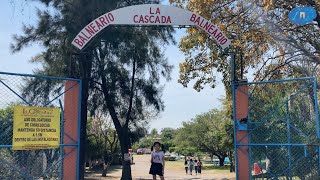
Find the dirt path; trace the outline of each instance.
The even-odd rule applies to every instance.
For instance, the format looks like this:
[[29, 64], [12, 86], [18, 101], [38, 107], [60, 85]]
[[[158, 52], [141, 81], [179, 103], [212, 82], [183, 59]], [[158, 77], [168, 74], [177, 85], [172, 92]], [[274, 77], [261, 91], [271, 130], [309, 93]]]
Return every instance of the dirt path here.
[[[205, 171], [200, 175], [186, 175], [184, 171], [184, 167], [183, 164], [179, 165], [175, 164], [171, 164], [171, 162], [168, 162], [166, 167], [165, 170], [165, 179], [168, 180], [234, 180], [235, 178], [235, 174], [233, 173], [216, 172], [210, 171]], [[150, 166], [150, 155], [136, 155], [138, 156], [134, 156], [134, 160], [135, 164], [131, 166], [132, 168], [132, 175], [134, 180], [152, 180], [152, 176], [148, 174]], [[99, 180], [97, 179], [106, 180], [119, 180], [121, 176], [121, 168], [120, 166], [118, 167], [113, 167], [110, 172], [109, 170], [108, 177], [101, 177], [101, 174], [97, 174], [93, 173], [87, 174], [87, 180]]]

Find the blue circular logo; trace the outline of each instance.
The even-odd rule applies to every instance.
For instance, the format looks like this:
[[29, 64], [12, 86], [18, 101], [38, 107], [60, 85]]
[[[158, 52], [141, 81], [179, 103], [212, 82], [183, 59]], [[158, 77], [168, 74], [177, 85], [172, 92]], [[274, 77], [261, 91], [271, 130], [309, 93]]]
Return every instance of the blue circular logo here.
[[313, 7], [309, 6], [305, 7], [297, 7], [292, 9], [289, 13], [289, 20], [293, 23], [300, 25], [306, 25], [308, 23], [313, 21], [316, 17], [316, 11]]

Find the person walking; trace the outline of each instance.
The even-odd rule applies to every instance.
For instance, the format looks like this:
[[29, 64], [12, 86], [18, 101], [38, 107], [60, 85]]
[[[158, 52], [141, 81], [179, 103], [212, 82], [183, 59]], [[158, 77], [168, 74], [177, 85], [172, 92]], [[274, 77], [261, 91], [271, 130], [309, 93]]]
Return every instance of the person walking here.
[[198, 162], [195, 158], [194, 164], [195, 172], [197, 176], [198, 171], [198, 167], [197, 162]]
[[[149, 172], [149, 174], [153, 175], [153, 180], [156, 180], [156, 176], [159, 175], [161, 180], [164, 180], [164, 169], [165, 165], [164, 152], [164, 146], [159, 142], [154, 142], [153, 146], [151, 148], [152, 153], [151, 154], [151, 166]], [[161, 146], [161, 151], [160, 149]]]
[[202, 167], [202, 163], [200, 159], [199, 159], [197, 163], [198, 173], [201, 174]]
[[188, 174], [188, 168], [189, 164], [188, 166], [188, 162], [189, 161], [185, 160], [184, 164], [186, 175]]
[[194, 166], [194, 162], [191, 158], [189, 162], [189, 167], [190, 175], [192, 175], [192, 171]]

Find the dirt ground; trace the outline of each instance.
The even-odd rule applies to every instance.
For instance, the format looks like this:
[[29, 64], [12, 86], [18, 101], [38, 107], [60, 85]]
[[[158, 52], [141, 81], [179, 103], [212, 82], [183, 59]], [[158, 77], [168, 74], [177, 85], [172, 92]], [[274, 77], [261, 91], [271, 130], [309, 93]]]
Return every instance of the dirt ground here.
[[[195, 175], [195, 173], [192, 175], [188, 174], [188, 175], [185, 174], [183, 162], [166, 162], [165, 171], [165, 176], [164, 174], [166, 180], [235, 180], [235, 174], [227, 171], [229, 170], [203, 170], [202, 175]], [[131, 166], [132, 170], [132, 175], [134, 180], [152, 180], [152, 176], [148, 174], [150, 166], [150, 155], [135, 155], [134, 160], [135, 164]], [[90, 172], [86, 173], [86, 180], [119, 180], [121, 176], [121, 166], [116, 166], [118, 167], [114, 167], [108, 172], [107, 177], [101, 177], [100, 172]], [[159, 177], [156, 179], [160, 179]]]

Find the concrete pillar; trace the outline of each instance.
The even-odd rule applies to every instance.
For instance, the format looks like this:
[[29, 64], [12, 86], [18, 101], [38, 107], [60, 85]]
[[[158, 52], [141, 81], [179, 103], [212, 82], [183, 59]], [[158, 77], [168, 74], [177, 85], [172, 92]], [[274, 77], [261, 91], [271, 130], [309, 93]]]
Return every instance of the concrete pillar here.
[[[74, 81], [66, 81], [65, 84], [65, 90], [67, 91], [64, 95], [64, 133], [69, 135], [72, 139], [76, 141], [77, 142], [72, 141], [68, 136], [64, 135], [63, 138], [63, 143], [66, 144], [76, 144], [78, 141], [78, 121], [79, 101], [80, 85], [78, 82]], [[71, 153], [63, 159], [63, 180], [75, 180], [77, 177], [77, 159], [78, 151], [77, 147], [73, 146], [65, 146], [63, 149], [65, 155], [69, 153]]]
[[[235, 93], [236, 107], [235, 105], [236, 111], [236, 120], [239, 121], [244, 118], [248, 117], [249, 100], [248, 93], [248, 86], [246, 85], [240, 85], [235, 88]], [[249, 157], [248, 146], [237, 146], [237, 150], [236, 151], [238, 159], [237, 160], [237, 164], [236, 169], [237, 167], [237, 174], [238, 180], [249, 180], [250, 178], [250, 166]], [[237, 128], [236, 134], [236, 138], [237, 144], [248, 144], [248, 131], [246, 130], [240, 130]]]

